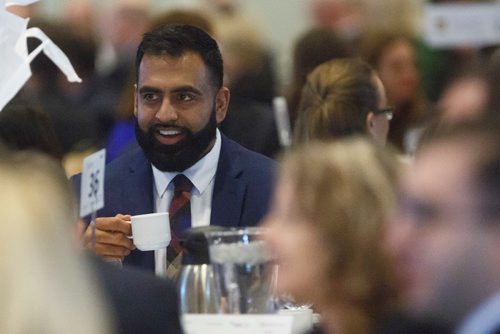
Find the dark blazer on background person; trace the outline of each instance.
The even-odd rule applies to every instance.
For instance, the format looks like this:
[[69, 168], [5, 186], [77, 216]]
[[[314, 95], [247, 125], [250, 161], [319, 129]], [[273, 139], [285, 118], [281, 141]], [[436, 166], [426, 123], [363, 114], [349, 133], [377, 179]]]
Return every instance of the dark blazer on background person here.
[[452, 330], [443, 324], [433, 319], [415, 319], [401, 312], [398, 312], [393, 314], [380, 323], [372, 332], [372, 334], [452, 334]]
[[146, 334], [164, 333], [169, 334], [178, 334], [182, 333], [179, 314], [177, 293], [173, 284], [168, 279], [162, 279], [138, 269], [132, 268], [119, 269], [92, 256], [90, 262], [94, 266], [98, 281], [102, 282], [102, 291], [112, 309], [115, 321], [116, 333], [121, 334], [133, 334], [137, 333]]
[[[452, 331], [447, 327], [433, 320], [429, 319], [423, 320], [424, 319], [416, 320], [400, 312], [393, 314], [375, 326], [375, 328], [369, 333], [374, 334], [452, 334]], [[323, 334], [325, 333], [320, 324], [316, 324], [312, 330], [303, 334]]]
[[281, 150], [273, 109], [268, 105], [252, 99], [236, 96], [232, 94], [227, 114], [225, 118], [219, 126], [220, 131], [233, 140], [250, 150], [258, 152], [271, 158], [275, 158]]
[[[228, 227], [256, 226], [267, 212], [270, 202], [276, 166], [276, 162], [260, 154], [248, 150], [221, 134], [221, 150], [215, 178], [212, 200], [211, 217], [210, 224]], [[97, 212], [97, 217], [112, 217], [119, 213], [134, 215], [150, 213], [155, 211], [153, 187], [153, 176], [151, 164], [139, 147], [109, 163], [105, 169], [104, 208]], [[122, 261], [126, 265], [134, 265], [154, 272], [154, 251], [144, 252], [135, 250]], [[72, 178], [78, 197], [80, 186], [80, 175], [76, 175]]]

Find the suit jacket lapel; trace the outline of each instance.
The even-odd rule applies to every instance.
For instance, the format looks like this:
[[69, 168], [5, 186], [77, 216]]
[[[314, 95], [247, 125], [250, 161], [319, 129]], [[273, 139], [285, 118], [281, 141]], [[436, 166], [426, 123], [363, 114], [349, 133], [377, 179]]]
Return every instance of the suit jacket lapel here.
[[239, 226], [241, 222], [241, 215], [243, 203], [245, 196], [246, 186], [240, 177], [243, 171], [239, 155], [233, 144], [222, 135], [222, 142], [221, 151], [217, 168], [213, 193], [212, 201], [211, 220], [210, 224], [224, 226], [228, 227], [233, 226]]

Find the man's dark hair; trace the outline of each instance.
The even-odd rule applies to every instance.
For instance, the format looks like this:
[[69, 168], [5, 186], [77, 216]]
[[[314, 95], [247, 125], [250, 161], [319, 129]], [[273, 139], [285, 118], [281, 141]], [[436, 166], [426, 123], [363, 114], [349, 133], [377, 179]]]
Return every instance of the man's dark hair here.
[[464, 154], [472, 154], [474, 157], [473, 173], [471, 181], [479, 196], [481, 220], [486, 223], [491, 222], [500, 221], [500, 122], [486, 117], [478, 120], [460, 122], [456, 124], [436, 126], [430, 131], [424, 137], [419, 150], [423, 149], [434, 144], [453, 142], [463, 143], [464, 147]]
[[139, 67], [144, 54], [157, 55], [165, 54], [175, 57], [179, 57], [187, 52], [193, 52], [199, 55], [211, 73], [213, 85], [217, 88], [222, 87], [223, 81], [223, 63], [220, 51], [216, 41], [206, 32], [196, 27], [183, 24], [174, 24], [159, 27], [150, 32], [144, 34], [143, 38], [138, 48], [136, 58], [136, 82], [139, 77]]

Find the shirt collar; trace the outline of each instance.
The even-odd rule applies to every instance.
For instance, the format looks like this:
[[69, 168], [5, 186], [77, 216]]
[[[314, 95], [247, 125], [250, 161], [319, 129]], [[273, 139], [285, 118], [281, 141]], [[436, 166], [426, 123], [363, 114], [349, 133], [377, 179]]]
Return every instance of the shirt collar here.
[[[192, 166], [182, 172], [193, 183], [194, 189], [198, 194], [202, 194], [206, 189], [215, 175], [218, 163], [221, 147], [221, 136], [218, 128], [216, 131], [216, 139], [213, 147], [206, 155]], [[155, 187], [158, 197], [162, 197], [173, 178], [177, 175], [182, 173], [176, 172], [163, 172], [152, 165]]]

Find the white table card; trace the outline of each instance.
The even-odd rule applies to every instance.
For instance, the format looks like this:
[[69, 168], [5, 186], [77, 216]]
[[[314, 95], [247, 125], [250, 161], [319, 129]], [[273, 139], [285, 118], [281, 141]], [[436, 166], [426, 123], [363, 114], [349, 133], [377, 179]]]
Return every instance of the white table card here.
[[84, 159], [81, 182], [80, 205], [80, 216], [83, 217], [96, 211], [104, 207], [104, 183], [105, 161], [105, 148], [90, 155]]
[[243, 315], [223, 314], [184, 314], [182, 318], [183, 329], [186, 334], [205, 334], [209, 333], [228, 334], [292, 334], [292, 328], [293, 316], [275, 315], [261, 315], [247, 314]]
[[476, 4], [428, 4], [425, 8], [424, 38], [432, 47], [452, 47], [467, 46], [478, 47], [497, 44], [500, 43], [500, 4], [494, 3], [480, 3]]
[[[17, 93], [31, 76], [30, 64], [37, 55], [43, 51], [47, 57], [53, 61], [57, 67], [62, 70], [69, 82], [82, 82], [76, 73], [69, 60], [60, 48], [53, 43], [47, 35], [37, 27], [32, 27], [28, 28], [28, 23], [29, 19], [21, 17], [7, 11], [7, 6], [18, 5], [28, 5], [38, 0], [0, 0], [0, 57], [1, 61], [0, 66], [0, 112]], [[33, 38], [37, 39], [41, 42], [35, 49], [28, 53], [27, 38]]]

